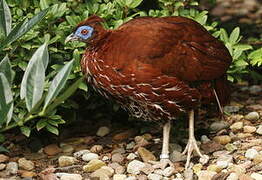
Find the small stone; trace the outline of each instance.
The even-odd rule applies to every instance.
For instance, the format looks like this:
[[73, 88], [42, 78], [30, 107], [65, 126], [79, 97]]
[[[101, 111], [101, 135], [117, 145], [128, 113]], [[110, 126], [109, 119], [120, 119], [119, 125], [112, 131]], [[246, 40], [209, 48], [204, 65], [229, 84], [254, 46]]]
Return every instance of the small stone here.
[[106, 165], [103, 161], [96, 159], [94, 159], [90, 161], [84, 166], [83, 165], [83, 170], [86, 172], [92, 172], [100, 168], [101, 168], [101, 167]]
[[0, 163], [3, 163], [8, 161], [9, 159], [9, 157], [3, 154], [0, 154]]
[[82, 180], [83, 179], [81, 175], [79, 174], [72, 174], [67, 173], [63, 174], [60, 178], [60, 180]]
[[126, 149], [129, 150], [134, 148], [136, 144], [135, 143], [133, 140], [132, 142], [131, 142], [126, 145]]
[[91, 147], [90, 151], [93, 153], [98, 153], [102, 151], [103, 150], [103, 146], [99, 145], [95, 145]]
[[118, 148], [116, 149], [115, 149], [111, 152], [112, 154], [117, 153], [125, 154], [124, 153], [126, 152], [124, 148]]
[[154, 169], [152, 165], [147, 163], [145, 163], [145, 165], [141, 170], [142, 172], [148, 175], [149, 174], [154, 172]]
[[145, 167], [145, 163], [142, 162], [137, 160], [134, 160], [129, 163], [128, 164], [127, 168], [127, 172], [131, 174], [135, 174], [136, 175], [140, 173], [141, 169]]
[[163, 176], [167, 177], [171, 176], [174, 172], [175, 171], [174, 167], [168, 167], [164, 169], [163, 172]]
[[243, 129], [244, 133], [254, 133], [256, 131], [256, 127], [252, 126], [244, 126]]
[[236, 132], [242, 129], [243, 127], [243, 122], [236, 122], [230, 126], [230, 129], [234, 132]]
[[151, 134], [147, 133], [145, 134], [143, 134], [142, 137], [148, 141], [152, 140], [152, 138], [153, 138]]
[[219, 168], [223, 169], [227, 167], [228, 167], [229, 163], [233, 162], [233, 156], [231, 155], [223, 154], [225, 155], [221, 155], [217, 160], [216, 164]]
[[111, 160], [112, 158], [112, 162], [116, 162], [121, 163], [124, 159], [123, 155], [120, 153], [115, 153], [114, 155], [113, 153]]
[[113, 180], [126, 180], [126, 178], [127, 176], [123, 174], [116, 174], [113, 176]]
[[231, 140], [230, 136], [226, 135], [220, 135], [222, 136], [217, 136], [213, 138], [213, 140], [222, 145], [223, 145], [227, 144], [231, 142]]
[[7, 163], [6, 167], [6, 171], [10, 173], [11, 174], [17, 174], [18, 168], [18, 164], [15, 162], [11, 162]]
[[256, 149], [251, 148], [247, 150], [245, 154], [245, 157], [250, 159], [254, 159], [254, 158], [258, 153]]
[[162, 176], [158, 174], [152, 173], [147, 176], [149, 180], [161, 180], [162, 178]]
[[182, 154], [182, 153], [177, 151], [173, 151], [170, 155], [170, 159], [172, 162], [176, 162], [185, 161], [186, 160], [186, 156]]
[[256, 180], [261, 180], [262, 179], [262, 175], [258, 173], [253, 173], [251, 174], [251, 178], [252, 178]]
[[238, 133], [237, 136], [238, 139], [242, 139], [245, 138], [250, 137], [253, 135], [250, 133]]
[[213, 176], [217, 174], [216, 172], [203, 170], [201, 171], [197, 174], [198, 176], [198, 180], [211, 180]]
[[27, 160], [24, 158], [20, 158], [18, 161], [18, 165], [21, 169], [28, 170], [29, 171], [34, 169], [34, 163], [32, 161], [28, 160]]
[[156, 159], [156, 157], [152, 154], [154, 153], [152, 153], [145, 148], [143, 147], [139, 147], [137, 151], [139, 155], [142, 159], [144, 162], [153, 161], [157, 160]]
[[239, 106], [224, 106], [224, 111], [230, 113], [236, 113], [242, 108]]
[[72, 165], [77, 162], [77, 159], [73, 157], [69, 156], [60, 156], [58, 159], [59, 166], [62, 167], [68, 166]]
[[255, 121], [259, 119], [259, 115], [258, 112], [252, 112], [248, 113], [248, 114], [244, 116], [244, 118], [251, 121]]
[[206, 135], [202, 135], [201, 137], [201, 141], [202, 143], [206, 143], [210, 141], [211, 141]]
[[103, 166], [99, 169], [103, 169], [107, 171], [109, 176], [111, 177], [114, 173], [114, 169], [108, 166]]
[[109, 134], [110, 133], [110, 129], [108, 127], [104, 126], [103, 126], [99, 128], [96, 134], [97, 136], [102, 137], [103, 137]]
[[65, 144], [61, 146], [60, 144], [63, 154], [64, 153], [72, 153], [74, 151], [74, 147], [73, 146], [68, 144]]
[[182, 151], [182, 147], [178, 144], [174, 143], [171, 143], [170, 142], [169, 147], [170, 152], [176, 151], [181, 152]]
[[114, 169], [116, 174], [123, 174], [125, 172], [125, 168], [119, 164], [115, 162], [114, 163], [108, 164], [108, 168], [109, 167]]
[[51, 144], [45, 147], [44, 148], [43, 150], [47, 155], [52, 156], [56, 155], [62, 152], [62, 150], [63, 149], [59, 148], [57, 144]]
[[226, 180], [238, 180], [239, 178], [238, 174], [234, 173], [231, 173], [227, 178]]
[[257, 134], [262, 135], [262, 125], [259, 125], [259, 126], [256, 131]]
[[19, 170], [18, 172], [21, 176], [22, 177], [27, 178], [31, 178], [36, 176], [38, 175], [34, 172], [33, 171]]
[[104, 167], [108, 167], [107, 166], [103, 166], [103, 167], [101, 167], [101, 168], [94, 171], [90, 176], [93, 177], [97, 177], [101, 179], [111, 179], [109, 178], [113, 175], [114, 171], [113, 169], [113, 172], [111, 171], [112, 167], [110, 170], [105, 168], [102, 168]]
[[102, 157], [102, 161], [107, 161], [111, 159], [109, 157], [105, 155], [105, 156]]
[[149, 143], [144, 137], [140, 136], [136, 136], [134, 139], [137, 145], [141, 147], [144, 146], [148, 145]]
[[203, 165], [199, 163], [197, 164], [195, 164], [192, 168], [195, 174], [196, 174], [202, 170]]
[[155, 169], [154, 172], [156, 174], [163, 175], [163, 170], [161, 169]]
[[254, 179], [249, 176], [250, 175], [243, 174], [242, 173], [239, 177], [239, 180], [252, 180]]
[[132, 153], [131, 153], [125, 158], [129, 160], [133, 160], [138, 156], [136, 154]]
[[217, 161], [216, 165], [220, 168], [223, 169], [227, 167], [228, 167], [229, 163], [230, 162], [224, 161]]
[[2, 163], [0, 163], [0, 171], [5, 169], [6, 168], [6, 164]]
[[215, 164], [212, 164], [208, 166], [207, 169], [209, 171], [213, 171], [217, 173], [221, 172], [222, 168], [221, 168]]
[[219, 121], [217, 122], [213, 122], [210, 126], [211, 131], [216, 132], [221, 131], [219, 130], [225, 129], [229, 127], [229, 124], [227, 122], [223, 121]]
[[229, 143], [225, 145], [226, 150], [230, 152], [232, 152], [238, 149], [234, 144]]
[[228, 169], [230, 172], [234, 172], [239, 175], [244, 174], [246, 173], [246, 169], [243, 167], [239, 165], [233, 164], [231, 165], [230, 165]]
[[115, 141], [120, 142], [127, 139], [131, 137], [135, 134], [135, 132], [132, 128], [131, 130], [127, 130], [125, 131], [114, 135], [112, 139], [114, 140], [112, 141]]
[[254, 156], [253, 161], [255, 164], [258, 164], [262, 162], [262, 154], [258, 154]]
[[88, 150], [82, 150], [77, 152], [76, 151], [73, 155], [75, 156], [73, 157], [79, 158], [83, 156], [85, 154], [90, 153], [90, 151]]
[[208, 155], [202, 155], [204, 156], [200, 157], [199, 162], [203, 165], [207, 164], [209, 160], [210, 159]]
[[207, 154], [218, 151], [224, 149], [224, 145], [223, 147], [222, 145], [218, 143], [213, 141], [209, 141], [209, 142], [201, 144], [201, 149]]
[[88, 162], [94, 159], [98, 159], [99, 157], [97, 154], [93, 153], [87, 153], [83, 155], [82, 158], [83, 161], [87, 161]]

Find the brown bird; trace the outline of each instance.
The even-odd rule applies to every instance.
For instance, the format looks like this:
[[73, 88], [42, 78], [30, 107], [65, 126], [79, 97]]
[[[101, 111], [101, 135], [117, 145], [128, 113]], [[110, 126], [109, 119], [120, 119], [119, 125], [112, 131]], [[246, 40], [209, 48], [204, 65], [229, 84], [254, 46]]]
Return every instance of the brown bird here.
[[197, 152], [200, 157], [208, 158], [202, 155], [196, 143], [194, 132], [194, 111], [198, 108], [200, 104], [206, 104], [220, 100], [221, 104], [224, 104], [228, 98], [227, 83], [225, 79], [225, 74], [232, 60], [231, 56], [224, 44], [213, 37], [206, 29], [196, 22], [190, 19], [183, 17], [164, 17], [158, 18], [148, 17], [144, 17], [133, 19], [122, 25], [117, 30], [108, 30], [103, 27], [103, 19], [97, 16], [93, 16], [80, 23], [72, 34], [67, 37], [66, 41], [75, 40], [84, 42], [88, 45], [82, 58], [81, 65], [82, 71], [85, 75], [89, 83], [102, 95], [108, 98], [112, 98], [122, 106], [131, 116], [146, 121], [153, 121], [163, 124], [163, 143], [159, 166], [164, 167], [170, 163], [168, 147], [169, 143], [169, 135], [171, 123], [175, 118], [184, 113], [189, 113], [189, 140], [184, 153], [187, 153], [187, 158], [186, 167], [188, 167], [193, 149]]

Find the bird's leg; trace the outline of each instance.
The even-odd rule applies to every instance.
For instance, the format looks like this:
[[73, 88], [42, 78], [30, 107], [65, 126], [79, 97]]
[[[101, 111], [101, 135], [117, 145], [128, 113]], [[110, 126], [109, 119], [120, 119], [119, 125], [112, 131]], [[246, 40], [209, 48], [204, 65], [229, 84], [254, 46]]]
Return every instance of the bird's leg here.
[[168, 165], [173, 166], [173, 164], [169, 159], [169, 140], [171, 125], [171, 121], [168, 121], [168, 122], [164, 124], [163, 131], [163, 138], [162, 151], [160, 157], [160, 162], [153, 162], [155, 163], [151, 162], [155, 165], [152, 167], [156, 168], [160, 168], [163, 169]]
[[225, 120], [223, 108], [222, 107], [219, 99], [215, 89], [213, 87], [213, 92], [215, 96], [219, 109], [220, 112], [222, 117], [222, 120]]
[[190, 161], [192, 152], [195, 150], [200, 157], [200, 158], [205, 159], [207, 159], [207, 160], [202, 160], [204, 161], [208, 161], [208, 160], [208, 156], [204, 155], [202, 155], [199, 148], [198, 147], [194, 134], [194, 110], [191, 110], [189, 113], [189, 138], [188, 143], [185, 149], [182, 154], [186, 154], [187, 152], [187, 158], [185, 168], [187, 169], [189, 166]]

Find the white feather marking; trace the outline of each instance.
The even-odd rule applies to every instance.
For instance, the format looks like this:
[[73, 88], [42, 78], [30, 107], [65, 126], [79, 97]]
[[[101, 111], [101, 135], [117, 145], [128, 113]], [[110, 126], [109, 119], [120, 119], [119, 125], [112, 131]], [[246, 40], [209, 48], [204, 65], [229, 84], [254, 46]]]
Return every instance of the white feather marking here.
[[107, 76], [103, 74], [99, 74], [99, 76], [104, 78], [108, 80], [107, 81], [111, 82], [109, 81], [111, 81], [108, 76]]
[[178, 91], [182, 89], [177, 86], [175, 86], [173, 87], [164, 89], [167, 91]]

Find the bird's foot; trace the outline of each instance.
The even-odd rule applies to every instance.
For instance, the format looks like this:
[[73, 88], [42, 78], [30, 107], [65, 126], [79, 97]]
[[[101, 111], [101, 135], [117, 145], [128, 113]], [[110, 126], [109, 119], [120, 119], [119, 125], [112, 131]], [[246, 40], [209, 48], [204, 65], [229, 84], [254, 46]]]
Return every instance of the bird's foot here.
[[172, 167], [174, 167], [174, 164], [168, 159], [170, 158], [160, 158], [160, 161], [150, 161], [150, 162], [153, 166], [154, 169], [158, 169], [161, 168], [159, 169], [164, 169], [169, 166]]
[[187, 158], [186, 162], [185, 169], [188, 169], [190, 162], [191, 156], [194, 150], [196, 151], [196, 152], [200, 157], [200, 163], [205, 164], [208, 162], [209, 158], [209, 156], [205, 155], [204, 155], [201, 153], [196, 141], [194, 137], [190, 137], [188, 143], [185, 149], [182, 154], [184, 154], [184, 156], [187, 152]]

